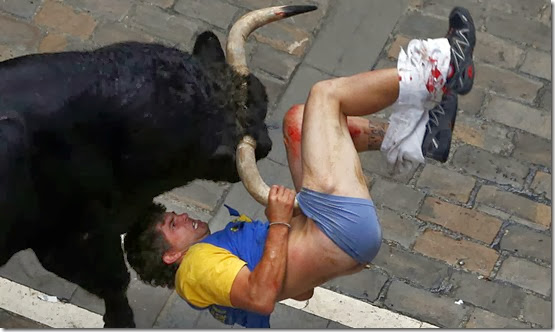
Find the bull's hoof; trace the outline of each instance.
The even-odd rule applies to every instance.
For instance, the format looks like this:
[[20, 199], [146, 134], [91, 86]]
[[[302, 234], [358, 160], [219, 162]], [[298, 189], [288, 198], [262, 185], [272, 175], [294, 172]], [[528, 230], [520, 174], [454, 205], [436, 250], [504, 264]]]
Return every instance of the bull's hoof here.
[[105, 324], [103, 328], [135, 328], [136, 326], [134, 321], [134, 317], [132, 311], [130, 312], [117, 312], [110, 315], [105, 314], [103, 318]]

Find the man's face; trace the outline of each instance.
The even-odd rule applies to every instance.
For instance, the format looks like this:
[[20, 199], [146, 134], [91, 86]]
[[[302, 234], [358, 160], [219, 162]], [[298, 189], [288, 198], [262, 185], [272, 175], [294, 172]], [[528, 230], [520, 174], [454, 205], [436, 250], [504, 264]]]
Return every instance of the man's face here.
[[[185, 213], [179, 215], [172, 212], [166, 212], [163, 217], [163, 221], [157, 225], [157, 229], [161, 232], [168, 243], [172, 247], [166, 252], [170, 255], [174, 255], [168, 260], [171, 261], [176, 258], [174, 262], [180, 259], [190, 246], [203, 239], [210, 234], [210, 231], [207, 223], [191, 218]], [[168, 263], [165, 256], [164, 260]]]

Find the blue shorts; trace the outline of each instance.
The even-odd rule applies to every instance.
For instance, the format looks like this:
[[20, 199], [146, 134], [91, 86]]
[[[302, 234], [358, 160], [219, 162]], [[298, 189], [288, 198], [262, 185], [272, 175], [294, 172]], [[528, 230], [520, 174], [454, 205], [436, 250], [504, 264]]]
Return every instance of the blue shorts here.
[[371, 200], [366, 199], [342, 196], [338, 196], [320, 193], [303, 187], [297, 195], [299, 206], [304, 214], [313, 220], [320, 229], [340, 248], [359, 263], [364, 264], [371, 262], [377, 254], [380, 248], [382, 240], [381, 228], [375, 208]]

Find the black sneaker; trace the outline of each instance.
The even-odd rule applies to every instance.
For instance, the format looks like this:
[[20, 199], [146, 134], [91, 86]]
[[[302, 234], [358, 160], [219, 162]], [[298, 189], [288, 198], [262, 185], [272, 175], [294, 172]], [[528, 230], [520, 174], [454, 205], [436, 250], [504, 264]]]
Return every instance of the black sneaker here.
[[449, 16], [449, 30], [446, 36], [451, 46], [451, 62], [447, 81], [444, 90], [454, 90], [457, 94], [464, 95], [468, 93], [472, 89], [474, 78], [473, 52], [476, 41], [476, 36], [474, 23], [469, 11], [461, 7], [455, 7], [451, 12]]
[[443, 163], [447, 161], [451, 145], [452, 133], [454, 126], [457, 113], [458, 101], [458, 95], [452, 90], [448, 90], [443, 95], [441, 102], [429, 111], [429, 119], [423, 141], [422, 148], [422, 152], [425, 157], [439, 161]]

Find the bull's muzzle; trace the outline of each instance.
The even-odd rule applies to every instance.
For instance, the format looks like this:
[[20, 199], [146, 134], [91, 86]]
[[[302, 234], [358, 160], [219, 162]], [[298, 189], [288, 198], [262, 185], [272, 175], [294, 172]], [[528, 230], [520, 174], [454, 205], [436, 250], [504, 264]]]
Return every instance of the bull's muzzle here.
[[[249, 71], [246, 60], [245, 49], [245, 44], [246, 40], [252, 31], [264, 25], [284, 18], [315, 10], [317, 6], [301, 5], [291, 5], [266, 8], [249, 12], [237, 21], [230, 30], [226, 47], [227, 54], [226, 59], [229, 65], [238, 73], [244, 76], [249, 76]], [[256, 164], [255, 152], [256, 146], [256, 141], [250, 136], [245, 136], [238, 145], [236, 153], [236, 162], [238, 173], [245, 187], [255, 200], [264, 205], [268, 203], [269, 188], [261, 177]], [[295, 199], [295, 208], [298, 208], [298, 203]]]

